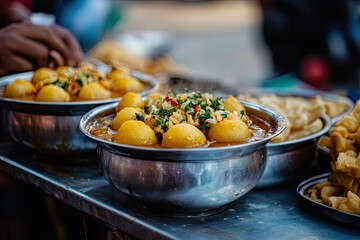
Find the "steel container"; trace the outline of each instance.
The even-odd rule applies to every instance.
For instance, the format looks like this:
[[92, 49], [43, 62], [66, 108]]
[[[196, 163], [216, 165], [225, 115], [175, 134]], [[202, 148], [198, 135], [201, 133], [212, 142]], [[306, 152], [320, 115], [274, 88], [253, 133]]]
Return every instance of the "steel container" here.
[[106, 179], [117, 189], [128, 196], [145, 209], [152, 211], [187, 217], [202, 216], [215, 212], [247, 193], [257, 184], [263, 172], [266, 162], [266, 144], [284, 130], [286, 123], [284, 118], [275, 111], [255, 104], [243, 102], [248, 114], [252, 113], [267, 119], [275, 128], [274, 134], [256, 142], [221, 147], [193, 148], [184, 149], [178, 148], [154, 148], [124, 145], [96, 138], [89, 133], [88, 129], [92, 122], [100, 117], [115, 113], [115, 104], [105, 105], [92, 110], [83, 116], [80, 122], [80, 129], [88, 137], [98, 143], [97, 156], [100, 167]]
[[[118, 102], [121, 98], [95, 101], [71, 102], [39, 102], [6, 98], [1, 95], [0, 100], [2, 130], [7, 134], [15, 141], [36, 150], [41, 153], [55, 155], [81, 155], [96, 151], [96, 142], [84, 136], [80, 131], [78, 127], [81, 118], [85, 113], [94, 108], [101, 105], [114, 102]], [[144, 96], [157, 89], [159, 84], [150, 76], [135, 72], [131, 75], [147, 85], [146, 89], [141, 94]], [[3, 90], [7, 84], [16, 79], [30, 80], [33, 76], [33, 72], [24, 72], [26, 73], [15, 74], [0, 78], [0, 86]]]
[[270, 187], [286, 183], [300, 176], [311, 166], [312, 162], [315, 158], [315, 154], [317, 150], [317, 139], [328, 132], [332, 125], [331, 119], [327, 115], [323, 115], [321, 119], [323, 122], [323, 128], [319, 132], [300, 138], [288, 141], [267, 144], [267, 155], [268, 157], [265, 171], [256, 187]]

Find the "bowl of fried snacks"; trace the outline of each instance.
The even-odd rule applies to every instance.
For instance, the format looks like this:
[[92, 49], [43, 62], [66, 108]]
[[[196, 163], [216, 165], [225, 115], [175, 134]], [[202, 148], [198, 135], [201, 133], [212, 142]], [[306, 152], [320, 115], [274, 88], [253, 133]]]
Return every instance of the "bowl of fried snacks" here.
[[277, 112], [268, 108], [252, 103], [240, 102], [232, 95], [225, 99], [215, 97], [210, 93], [193, 92], [179, 93], [171, 92], [167, 94], [151, 94], [142, 102], [140, 96], [127, 94], [118, 103], [98, 107], [84, 115], [80, 123], [80, 129], [84, 134], [98, 143], [97, 157], [102, 171], [107, 180], [121, 192], [129, 196], [147, 210], [183, 217], [200, 216], [208, 215], [221, 210], [231, 202], [241, 197], [249, 191], [256, 185], [262, 174], [266, 160], [266, 144], [285, 128], [285, 119]]
[[[353, 110], [350, 114], [346, 115], [339, 121], [335, 125], [326, 136], [321, 137], [318, 141], [319, 146], [328, 148], [332, 158], [330, 163], [331, 169], [331, 173], [327, 180], [312, 187], [307, 193], [309, 198], [324, 204], [338, 210], [360, 215], [360, 130], [360, 101], [357, 101]], [[325, 195], [325, 191], [329, 191], [326, 189], [330, 189], [332, 190]]]
[[93, 64], [85, 63], [76, 68], [65, 66], [61, 66], [56, 69], [40, 68], [33, 72], [26, 72], [2, 77], [0, 87], [1, 91], [0, 102], [2, 109], [1, 121], [3, 130], [16, 142], [36, 150], [41, 153], [55, 155], [81, 155], [94, 152], [96, 148], [96, 143], [87, 138], [79, 131], [78, 126], [81, 116], [91, 109], [104, 104], [119, 101], [124, 94], [130, 91], [135, 91], [144, 96], [157, 89], [158, 84], [152, 77], [139, 73], [127, 73], [119, 70], [115, 70], [105, 73], [98, 71]]
[[[271, 93], [258, 90], [244, 94], [240, 94], [238, 98], [244, 100], [257, 103], [274, 109], [284, 116], [287, 122], [287, 127], [281, 134], [276, 137], [267, 145], [268, 155], [268, 160], [265, 171], [257, 187], [268, 187], [278, 185], [292, 180], [300, 176], [313, 161], [317, 148], [316, 139], [328, 132], [333, 122], [326, 112], [330, 111], [335, 117], [335, 111], [329, 101], [318, 95], [311, 97], [298, 93]], [[350, 106], [345, 100], [343, 110], [347, 111]]]
[[[300, 183], [297, 188], [297, 192], [300, 199], [304, 201], [304, 203], [308, 204], [315, 210], [326, 216], [335, 220], [355, 226], [360, 227], [360, 214], [356, 213], [359, 208], [359, 198], [356, 194], [349, 192], [343, 195], [344, 191], [343, 191], [342, 187], [329, 181], [329, 177], [330, 173], [325, 173], [308, 178]], [[343, 198], [340, 202], [336, 196], [338, 195], [342, 197], [346, 196], [346, 200]], [[332, 207], [336, 205], [336, 208]]]

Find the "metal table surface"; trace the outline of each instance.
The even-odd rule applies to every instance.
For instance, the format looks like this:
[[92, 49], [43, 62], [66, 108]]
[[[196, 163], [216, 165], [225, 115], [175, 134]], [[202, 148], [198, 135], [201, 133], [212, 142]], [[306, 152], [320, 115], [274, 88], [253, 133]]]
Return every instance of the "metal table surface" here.
[[188, 219], [169, 217], [144, 211], [130, 199], [113, 188], [100, 173], [95, 159], [90, 158], [94, 163], [80, 164], [65, 164], [54, 161], [50, 157], [40, 156], [29, 150], [12, 142], [5, 137], [0, 137], [0, 170], [21, 180], [32, 184], [40, 188], [47, 193], [85, 213], [98, 219], [132, 236], [142, 239], [275, 239], [352, 239], [360, 237], [360, 229], [353, 226], [330, 219], [319, 214], [310, 207], [299, 200], [296, 193], [296, 187], [301, 179], [297, 181], [283, 186], [263, 189], [254, 189], [236, 201], [229, 205], [227, 209], [221, 212], [205, 218], [192, 218]]

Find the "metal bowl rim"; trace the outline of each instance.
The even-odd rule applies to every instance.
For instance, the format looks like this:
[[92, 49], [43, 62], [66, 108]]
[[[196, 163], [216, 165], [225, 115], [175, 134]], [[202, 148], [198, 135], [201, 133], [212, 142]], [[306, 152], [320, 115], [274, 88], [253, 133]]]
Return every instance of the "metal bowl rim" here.
[[270, 136], [257, 141], [241, 144], [227, 146], [215, 147], [208, 147], [186, 148], [158, 148], [135, 146], [129, 145], [112, 142], [97, 138], [88, 133], [85, 128], [88, 121], [90, 119], [94, 116], [103, 112], [107, 110], [114, 109], [118, 105], [115, 103], [107, 104], [95, 108], [91, 110], [81, 117], [79, 125], [80, 130], [83, 134], [99, 143], [110, 145], [114, 147], [118, 147], [130, 149], [135, 150], [153, 152], [190, 152], [210, 152], [222, 150], [231, 150], [235, 149], [246, 148], [250, 146], [253, 146], [265, 144], [278, 135], [284, 130], [286, 126], [286, 122], [285, 118], [276, 111], [270, 108], [253, 103], [241, 101], [245, 107], [249, 107], [255, 110], [259, 110], [265, 113], [270, 116], [275, 120], [277, 124], [277, 128], [274, 134]]
[[[58, 106], [63, 107], [80, 106], [95, 105], [99, 105], [111, 103], [120, 101], [121, 97], [117, 98], [103, 100], [91, 101], [82, 101], [60, 102], [44, 102], [27, 100], [15, 99], [0, 96], [0, 101], [4, 103], [17, 104], [27, 105], [41, 107], [41, 106], [48, 107], [54, 106], [54, 107]], [[141, 78], [140, 81], [150, 84], [150, 88], [143, 91], [139, 93], [143, 96], [147, 95], [152, 92], [156, 91], [160, 86], [159, 82], [153, 77], [149, 75], [136, 71], [132, 71], [130, 74], [136, 78]], [[5, 76], [0, 78], [0, 87], [5, 85], [18, 78], [30, 81], [33, 75], [34, 71], [30, 71], [24, 72]], [[54, 108], [54, 112], [56, 112], [56, 108]]]

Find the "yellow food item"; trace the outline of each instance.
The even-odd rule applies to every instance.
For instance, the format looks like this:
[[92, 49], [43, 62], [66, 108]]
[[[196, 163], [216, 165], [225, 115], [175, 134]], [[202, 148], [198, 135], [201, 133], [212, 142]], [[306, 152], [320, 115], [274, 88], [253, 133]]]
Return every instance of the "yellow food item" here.
[[125, 122], [124, 122], [114, 136], [114, 141], [118, 143], [123, 144], [139, 146], [144, 146], [156, 144], [158, 143], [158, 141], [153, 130], [143, 122], [141, 121], [133, 120], [129, 120]]
[[42, 88], [45, 84], [50, 84], [56, 82], [58, 79], [58, 75], [57, 71], [54, 70], [49, 68], [43, 67], [38, 69], [34, 72], [34, 74], [32, 80], [32, 82], [35, 86], [38, 89]]
[[82, 87], [78, 95], [78, 100], [83, 101], [99, 100], [110, 99], [111, 97], [111, 92], [109, 91], [105, 88], [99, 83], [97, 82], [93, 82], [87, 84]]
[[144, 87], [140, 81], [136, 79], [131, 77], [132, 76], [128, 76], [121, 79], [117, 79], [113, 80], [113, 83], [111, 89], [116, 92], [139, 92], [143, 90], [144, 88]]
[[252, 96], [248, 94], [239, 95], [239, 98], [247, 101], [257, 103], [272, 108], [281, 114], [286, 119], [287, 125], [284, 131], [276, 137], [271, 140], [272, 143], [277, 142], [282, 142], [306, 136], [310, 135], [321, 130], [322, 126], [321, 118], [324, 113], [326, 113], [326, 102], [320, 97], [308, 98], [293, 96], [284, 96], [272, 94], [264, 94], [257, 96]]
[[4, 96], [6, 97], [19, 99], [23, 99], [30, 98], [30, 96], [32, 96], [36, 93], [36, 89], [34, 85], [31, 82], [23, 80], [17, 79], [16, 80], [8, 84], [5, 89]]
[[139, 94], [132, 92], [128, 92], [130, 93], [126, 93], [119, 102], [119, 103], [116, 108], [116, 112], [118, 112], [122, 109], [126, 107], [130, 107], [139, 108], [144, 107], [144, 102], [140, 94]]
[[236, 98], [231, 95], [227, 98], [229, 99], [224, 100], [224, 102], [225, 110], [226, 108], [229, 112], [234, 113], [239, 116], [241, 116], [243, 111], [243, 114], [245, 114], [245, 109], [243, 105], [239, 102], [237, 98]]
[[142, 115], [143, 113], [141, 109], [139, 109], [131, 107], [127, 107], [125, 108], [124, 108], [117, 113], [111, 124], [110, 128], [115, 131], [116, 131], [120, 128], [123, 123], [129, 120], [133, 120], [136, 118], [136, 114], [140, 114]]
[[70, 95], [63, 89], [55, 85], [50, 84], [41, 88], [37, 95], [35, 100], [38, 101], [58, 102], [65, 102], [70, 101]]
[[250, 137], [251, 134], [249, 129], [247, 125], [241, 120], [230, 120], [224, 119], [223, 121], [215, 123], [210, 129], [208, 133], [208, 136], [212, 139], [218, 142], [239, 142], [244, 140]]
[[108, 78], [114, 80], [120, 80], [126, 77], [127, 75], [128, 77], [128, 73], [127, 71], [118, 69], [116, 69], [112, 70], [108, 75]]
[[166, 131], [163, 135], [162, 144], [163, 147], [170, 148], [189, 148], [198, 147], [206, 144], [207, 140], [205, 136], [199, 129], [194, 126], [190, 124], [179, 124], [173, 126]]

